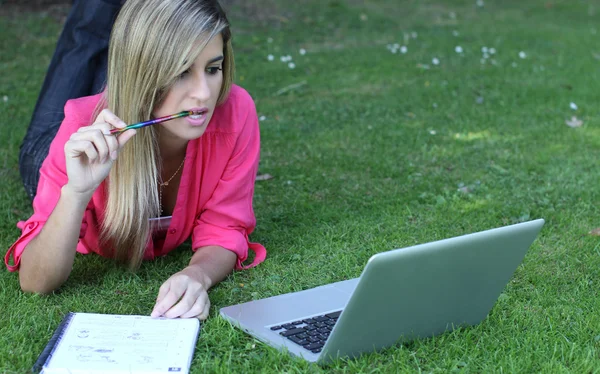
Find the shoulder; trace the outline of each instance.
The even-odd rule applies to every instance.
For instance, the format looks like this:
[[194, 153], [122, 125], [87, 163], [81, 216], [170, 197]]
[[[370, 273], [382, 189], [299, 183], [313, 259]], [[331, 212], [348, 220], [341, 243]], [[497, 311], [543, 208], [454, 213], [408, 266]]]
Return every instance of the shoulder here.
[[219, 106], [215, 109], [214, 118], [212, 129], [207, 129], [207, 131], [235, 133], [242, 131], [248, 120], [256, 118], [256, 109], [254, 101], [249, 93], [243, 88], [236, 85], [232, 85], [230, 92], [226, 100]]
[[93, 120], [92, 117], [97, 106], [102, 97], [102, 93], [99, 94], [72, 99], [67, 101], [64, 108], [66, 122], [68, 121], [72, 125], [79, 125], [78, 127], [90, 125]]
[[96, 108], [102, 97], [102, 93], [97, 95], [84, 97], [68, 100], [64, 107], [64, 118], [55, 136], [54, 141], [63, 144], [67, 141], [72, 134], [78, 131], [79, 128], [90, 125], [93, 121], [92, 117]]
[[254, 109], [255, 105], [253, 100], [250, 94], [243, 88], [234, 84], [233, 84], [230, 90], [228, 97], [222, 105], [222, 106], [227, 107], [233, 107], [239, 110], [242, 109]]

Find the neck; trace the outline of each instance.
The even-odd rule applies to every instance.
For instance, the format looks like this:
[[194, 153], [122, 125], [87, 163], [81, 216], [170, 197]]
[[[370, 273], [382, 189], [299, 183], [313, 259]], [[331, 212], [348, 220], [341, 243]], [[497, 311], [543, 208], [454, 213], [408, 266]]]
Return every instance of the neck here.
[[189, 141], [169, 136], [159, 132], [158, 143], [159, 141], [160, 156], [164, 162], [173, 160], [173, 161], [177, 160], [181, 161], [185, 155], [187, 147], [188, 142]]

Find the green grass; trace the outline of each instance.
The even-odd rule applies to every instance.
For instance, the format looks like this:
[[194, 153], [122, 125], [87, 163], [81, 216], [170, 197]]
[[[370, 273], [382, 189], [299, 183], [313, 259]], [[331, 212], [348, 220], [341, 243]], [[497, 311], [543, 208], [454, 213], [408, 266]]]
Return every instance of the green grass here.
[[[599, 3], [591, 1], [485, 1], [483, 8], [470, 1], [307, 0], [298, 4], [282, 0], [239, 2], [230, 9], [238, 71], [236, 80], [254, 96], [261, 120], [262, 152], [260, 171], [275, 178], [257, 182], [254, 207], [259, 225], [250, 239], [263, 243], [269, 251], [268, 260], [256, 269], [235, 273], [211, 291], [211, 318], [204, 323], [193, 361], [192, 372], [322, 372], [319, 368], [259, 343], [218, 317], [219, 307], [359, 276], [366, 260], [374, 253], [542, 217], [547, 223], [486, 320], [479, 325], [398, 346], [354, 360], [339, 360], [328, 369], [334, 372], [516, 372], [575, 373], [600, 372], [600, 299], [596, 296], [600, 278], [600, 242], [586, 233], [600, 225], [597, 161], [600, 157], [600, 90]], [[21, 293], [15, 273], [0, 272], [0, 373], [25, 372], [30, 368], [64, 314], [69, 311], [149, 314], [161, 282], [186, 265], [191, 254], [188, 247], [145, 265], [134, 275], [97, 256], [77, 256], [73, 275], [59, 292], [47, 297]], [[41, 13], [0, 15], [0, 179], [0, 247], [7, 249], [19, 234], [14, 224], [32, 214], [18, 174], [18, 151], [61, 26], [57, 19]], [[385, 46], [396, 43], [408, 46], [408, 54], [392, 53]], [[584, 122], [581, 128], [569, 128], [564, 122], [574, 115]], [[291, 70], [278, 57], [290, 54], [297, 67]], [[483, 45], [498, 51], [482, 64]], [[464, 51], [461, 56], [453, 50], [460, 45]]]

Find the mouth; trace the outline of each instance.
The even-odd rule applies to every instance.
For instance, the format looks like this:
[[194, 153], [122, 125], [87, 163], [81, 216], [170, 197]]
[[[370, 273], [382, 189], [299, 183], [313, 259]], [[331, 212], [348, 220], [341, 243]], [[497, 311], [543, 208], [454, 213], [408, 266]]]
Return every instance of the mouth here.
[[190, 114], [189, 117], [193, 119], [199, 119], [204, 115], [208, 113], [208, 110], [204, 108], [200, 109], [189, 110]]
[[206, 106], [202, 108], [193, 108], [189, 110], [189, 114], [186, 118], [187, 122], [194, 127], [203, 126], [207, 120], [209, 112], [209, 110]]

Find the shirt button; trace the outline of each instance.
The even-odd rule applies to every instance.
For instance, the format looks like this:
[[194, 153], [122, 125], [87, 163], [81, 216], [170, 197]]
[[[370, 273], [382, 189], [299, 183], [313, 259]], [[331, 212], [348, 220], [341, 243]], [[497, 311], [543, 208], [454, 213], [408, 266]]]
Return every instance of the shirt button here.
[[170, 230], [169, 231], [170, 234], [175, 234], [177, 230], [176, 229], [172, 229]]

